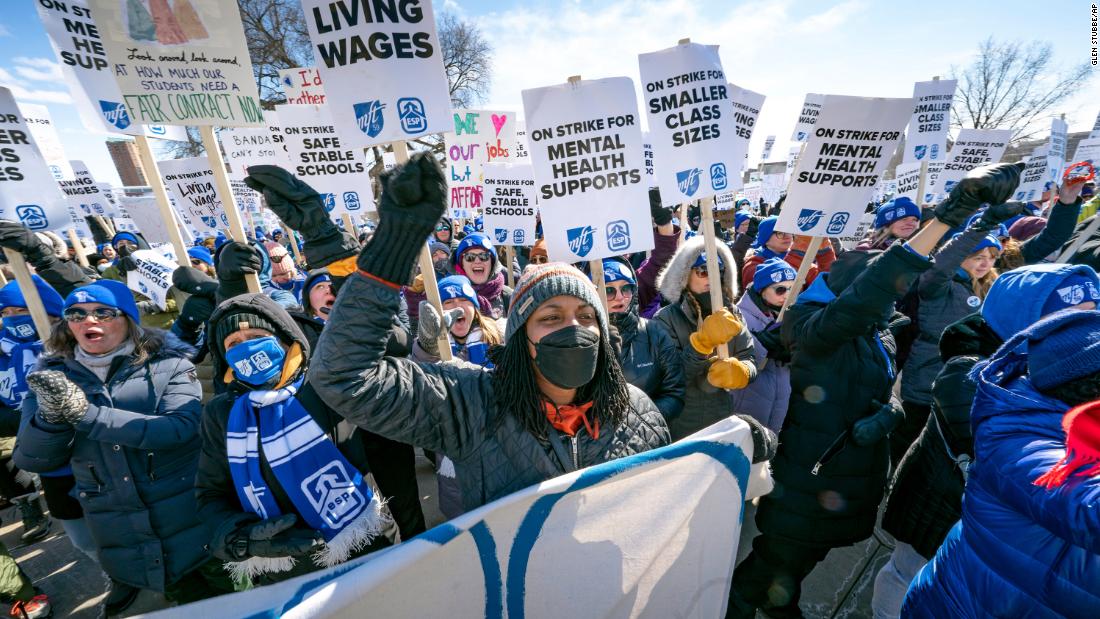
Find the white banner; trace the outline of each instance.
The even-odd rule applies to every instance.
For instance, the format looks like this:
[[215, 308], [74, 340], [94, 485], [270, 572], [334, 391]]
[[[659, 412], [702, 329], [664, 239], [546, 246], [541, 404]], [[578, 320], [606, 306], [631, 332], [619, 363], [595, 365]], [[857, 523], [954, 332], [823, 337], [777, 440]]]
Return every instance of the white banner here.
[[283, 92], [287, 98], [286, 104], [307, 105], [323, 105], [327, 104], [322, 78], [318, 70], [312, 67], [304, 68], [283, 69], [278, 71]]
[[825, 95], [813, 93], [808, 93], [802, 106], [796, 126], [792, 134], [791, 141], [802, 142], [809, 140], [813, 127], [817, 121], [821, 111]]
[[449, 214], [451, 218], [474, 218], [480, 215], [483, 192], [483, 167], [486, 163], [509, 160], [515, 149], [515, 112], [459, 109], [454, 111], [452, 131], [444, 134], [447, 168], [445, 172], [449, 193]]
[[[734, 116], [736, 141], [738, 144], [736, 154], [741, 162], [740, 170], [746, 169], [748, 165], [748, 150], [758, 117], [765, 100], [765, 95], [737, 86], [729, 83], [734, 109]], [[731, 187], [741, 188], [742, 174], [731, 174]]]
[[73, 178], [73, 171], [64, 150], [63, 146], [49, 110], [45, 105], [18, 102], [17, 105], [22, 113], [23, 119], [31, 133], [54, 178], [58, 180]]
[[802, 151], [802, 146], [795, 146], [789, 148], [788, 156], [786, 161], [786, 165], [784, 173], [784, 186], [788, 183], [794, 171]]
[[535, 242], [537, 204], [532, 166], [528, 163], [499, 163], [489, 163], [484, 166], [483, 227], [497, 245], [532, 246]]
[[162, 311], [166, 309], [166, 303], [168, 292], [172, 285], [172, 275], [178, 264], [156, 249], [135, 250], [132, 255], [138, 268], [127, 272], [127, 285], [132, 291], [140, 293], [154, 302]]
[[119, 199], [121, 209], [141, 232], [144, 237], [150, 244], [157, 243], [170, 243], [170, 237], [165, 223], [159, 212], [155, 197], [150, 196], [124, 196]]
[[103, 189], [105, 185], [97, 183], [84, 163], [78, 160], [74, 160], [69, 162], [73, 173], [72, 177], [58, 181], [59, 186], [67, 197], [69, 203], [81, 217], [94, 215], [99, 216], [110, 216], [114, 214], [111, 210], [111, 206], [105, 196]]
[[344, 565], [258, 589], [165, 610], [150, 616], [166, 619], [223, 618], [253, 616], [279, 616], [291, 619], [342, 617], [721, 617], [724, 613], [743, 520], [743, 503], [769, 491], [772, 484], [764, 465], [751, 465], [752, 439], [745, 423], [732, 417], [672, 445], [568, 474], [520, 491], [440, 525], [399, 546]]
[[1100, 138], [1087, 138], [1079, 141], [1076, 146], [1073, 158], [1068, 163], [1075, 163], [1087, 160], [1092, 162], [1094, 166], [1100, 164]]
[[771, 152], [776, 140], [776, 135], [770, 135], [766, 137], [763, 149], [761, 154], [760, 161], [762, 163], [767, 161], [771, 154]]
[[1020, 182], [1012, 198], [1016, 201], [1030, 202], [1039, 198], [1044, 191], [1047, 182], [1048, 184], [1050, 160], [1046, 146], [1037, 148], [1027, 160], [1026, 165], [1020, 176]]
[[241, 126], [262, 124], [263, 120], [251, 63], [245, 40], [237, 3], [220, 0], [191, 0], [170, 4], [165, 0], [156, 0], [147, 4], [135, 1], [91, 0], [90, 7], [129, 118], [139, 124]]
[[944, 159], [950, 122], [950, 113], [957, 80], [934, 80], [914, 83], [914, 93], [915, 105], [908, 126], [903, 163], [910, 163], [916, 161], [936, 161]]
[[929, 162], [927, 168], [927, 174], [925, 184], [925, 193], [923, 197], [923, 201], [917, 201], [921, 205], [934, 203], [937, 195], [935, 192], [935, 186], [938, 181], [939, 175], [943, 171], [945, 164], [942, 160], [938, 162]]
[[529, 153], [528, 140], [525, 121], [521, 120], [517, 120], [515, 124], [516, 147], [513, 154], [512, 160], [529, 160], [530, 156]]
[[62, 231], [73, 225], [66, 198], [59, 188], [53, 175], [37, 145], [36, 140], [10, 90], [0, 86], [0, 218], [18, 222], [34, 231]]
[[219, 229], [227, 230], [229, 226], [228, 218], [215, 188], [214, 174], [206, 156], [190, 158], [159, 161], [158, 166], [167, 190], [173, 201], [173, 206], [181, 213], [186, 215], [189, 222], [198, 231], [208, 236], [215, 236]]
[[783, 173], [763, 174], [760, 181], [761, 195], [767, 204], [774, 205], [778, 201], [788, 184], [787, 176]]
[[895, 150], [912, 110], [912, 99], [873, 98], [827, 95], [811, 137], [791, 179], [787, 197], [775, 227], [779, 231], [804, 235], [838, 237], [850, 235], [858, 225], [883, 170]]
[[309, 36], [314, 46], [313, 54], [322, 77], [334, 124], [349, 147], [364, 147], [452, 130], [451, 101], [431, 2], [426, 0], [406, 0], [394, 3], [358, 3], [334, 2], [330, 0], [302, 0]]
[[[230, 167], [229, 176], [234, 179], [243, 179], [247, 174], [247, 167], [255, 165], [274, 165], [286, 168], [290, 167], [289, 158], [282, 144], [274, 142], [271, 125], [263, 127], [238, 127], [222, 129], [217, 135], [225, 154], [225, 158]], [[270, 111], [266, 116], [273, 117], [277, 115]]]
[[936, 195], [947, 195], [957, 182], [963, 178], [970, 170], [985, 164], [999, 162], [1004, 153], [1011, 138], [1012, 130], [984, 130], [963, 128], [959, 133], [944, 164], [943, 170], [936, 177], [934, 186], [930, 180], [928, 191]]
[[638, 55], [650, 139], [655, 151], [657, 182], [664, 206], [673, 206], [737, 189], [740, 185], [738, 174], [744, 153], [742, 142], [735, 133], [734, 108], [731, 102], [731, 90], [722, 67], [717, 46], [689, 43]]
[[340, 220], [342, 212], [355, 215], [376, 210], [370, 180], [366, 173], [365, 155], [363, 149], [350, 146], [333, 125], [330, 106], [302, 105], [280, 105], [276, 109], [291, 162], [290, 171], [322, 195], [325, 207], [331, 218]]
[[917, 162], [899, 164], [895, 170], [896, 193], [893, 198], [903, 197], [907, 197], [916, 203], [920, 204], [917, 198], [919, 189], [921, 168], [921, 163]]
[[595, 80], [588, 80], [522, 91], [543, 230], [550, 259], [568, 262], [599, 259], [621, 254], [648, 250], [653, 247], [647, 188], [645, 184], [642, 139], [633, 84], [629, 78], [618, 77]]
[[1047, 171], [1047, 180], [1053, 182], [1057, 185], [1062, 182], [1062, 172], [1066, 163], [1068, 132], [1068, 124], [1060, 118], [1054, 118], [1052, 122], [1051, 135], [1049, 139], [1047, 153], [1048, 162]]

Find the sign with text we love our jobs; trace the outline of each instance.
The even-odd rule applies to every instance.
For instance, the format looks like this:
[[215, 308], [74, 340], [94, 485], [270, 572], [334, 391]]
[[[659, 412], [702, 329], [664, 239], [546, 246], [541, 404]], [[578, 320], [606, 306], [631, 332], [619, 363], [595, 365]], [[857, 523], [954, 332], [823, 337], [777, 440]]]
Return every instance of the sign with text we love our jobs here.
[[453, 112], [454, 130], [445, 135], [447, 178], [449, 194], [449, 210], [451, 218], [473, 218], [478, 216], [483, 203], [483, 166], [488, 163], [512, 160], [516, 150], [516, 121], [514, 112], [458, 109]]

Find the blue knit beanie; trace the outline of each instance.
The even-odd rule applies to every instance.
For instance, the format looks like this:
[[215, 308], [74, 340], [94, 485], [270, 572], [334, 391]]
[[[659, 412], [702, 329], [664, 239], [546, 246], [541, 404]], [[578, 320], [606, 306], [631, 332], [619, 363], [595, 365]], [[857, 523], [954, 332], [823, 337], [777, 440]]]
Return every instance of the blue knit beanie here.
[[63, 308], [67, 309], [76, 304], [87, 303], [97, 303], [118, 309], [131, 318], [136, 324], [140, 324], [140, 313], [132, 293], [125, 284], [112, 280], [104, 279], [74, 289], [65, 299]]
[[475, 291], [470, 280], [466, 276], [460, 275], [453, 275], [442, 279], [438, 282], [438, 286], [441, 302], [456, 298], [465, 299], [472, 303], [475, 309], [479, 309], [479, 302]]
[[187, 252], [190, 258], [200, 260], [212, 267], [214, 266], [213, 258], [209, 250], [204, 246], [197, 246], [188, 249]]
[[505, 334], [505, 342], [509, 340], [514, 333], [523, 327], [531, 315], [542, 303], [555, 296], [564, 295], [572, 296], [582, 300], [594, 308], [597, 313], [602, 338], [607, 338], [608, 334], [607, 312], [592, 282], [577, 268], [561, 262], [553, 262], [537, 265], [529, 265], [517, 283], [511, 300]]
[[[981, 311], [982, 316], [992, 329], [1005, 341], [1037, 321], [1043, 316], [1076, 304], [1063, 302], [1059, 291], [1063, 289], [1068, 300], [1078, 296], [1082, 298], [1081, 302], [1088, 300], [1092, 290], [1100, 289], [1100, 278], [1092, 268], [1086, 265], [1073, 265], [1049, 263], [1023, 266], [1001, 274], [994, 282], [984, 300]], [[1082, 286], [1081, 290], [1074, 290], [1074, 286]]]
[[751, 213], [744, 211], [739, 211], [735, 213], [734, 220], [734, 229], [735, 231], [739, 229], [741, 225], [751, 217]]
[[136, 235], [130, 232], [123, 231], [115, 234], [111, 241], [111, 246], [117, 249], [117, 243], [123, 240], [130, 241], [136, 245], [140, 245]]
[[1047, 298], [1042, 307], [1042, 314], [1045, 315], [1089, 301], [1100, 302], [1100, 289], [1098, 289], [1098, 281], [1095, 275], [1091, 277], [1078, 273], [1073, 273], [1062, 281], [1059, 285]]
[[1028, 346], [1027, 359], [1028, 375], [1034, 387], [1041, 391], [1087, 376], [1100, 372], [1100, 311], [1062, 311], [1049, 316], [1036, 323], [1021, 334], [1026, 336]]
[[[692, 269], [707, 265], [707, 258], [705, 249], [700, 252], [700, 253], [692, 265]], [[716, 252], [716, 259], [720, 270], [724, 270], [724, 262], [720, 253]]]
[[897, 221], [906, 217], [915, 217], [919, 220], [921, 216], [921, 210], [919, 206], [913, 202], [910, 198], [902, 196], [885, 203], [877, 209], [874, 225], [875, 229], [886, 227]]
[[611, 259], [603, 259], [604, 280], [608, 283], [624, 281], [630, 284], [637, 284], [636, 279], [631, 269], [619, 260]]
[[783, 260], [778, 258], [770, 258], [759, 265], [756, 270], [753, 278], [752, 285], [754, 290], [761, 292], [769, 286], [778, 283], [795, 280], [797, 276], [796, 272], [790, 264]]
[[997, 237], [990, 235], [985, 235], [969, 254], [972, 255], [990, 247], [995, 248], [999, 253], [1003, 248], [1001, 243]]
[[474, 248], [484, 249], [491, 254], [494, 267], [499, 258], [492, 242], [486, 234], [478, 232], [471, 232], [460, 241], [455, 250], [451, 256], [452, 265], [457, 267], [461, 259], [462, 254], [469, 249]]
[[755, 248], [763, 248], [774, 232], [774, 228], [778, 219], [778, 216], [772, 216], [764, 219], [760, 222], [756, 239], [752, 246]]
[[[54, 317], [61, 317], [63, 313], [63, 301], [60, 295], [38, 275], [31, 275], [33, 282], [47, 314]], [[24, 295], [17, 282], [13, 280], [0, 289], [0, 310], [10, 307], [28, 308]]]

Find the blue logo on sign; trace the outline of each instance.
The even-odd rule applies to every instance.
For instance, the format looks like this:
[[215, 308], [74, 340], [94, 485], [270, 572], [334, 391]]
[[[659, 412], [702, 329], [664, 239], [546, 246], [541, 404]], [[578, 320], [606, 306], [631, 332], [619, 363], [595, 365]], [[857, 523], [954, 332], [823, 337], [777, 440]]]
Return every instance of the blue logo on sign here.
[[227, 215], [223, 212], [220, 216], [220, 217], [222, 224], [224, 227], [228, 227], [229, 223]]
[[606, 231], [608, 248], [613, 251], [624, 251], [631, 245], [629, 224], [624, 220], [617, 220], [609, 223]]
[[566, 230], [567, 236], [568, 246], [571, 252], [580, 257], [584, 257], [589, 253], [593, 246], [594, 238], [594, 230], [590, 225]]
[[131, 122], [125, 107], [122, 103], [100, 100], [99, 102], [105, 119], [109, 123], [119, 129], [123, 130], [130, 126]]
[[144, 281], [139, 281], [139, 288], [141, 293], [146, 295], [147, 297], [149, 292], [147, 286]]
[[717, 191], [725, 189], [727, 186], [727, 174], [725, 165], [722, 163], [715, 163], [710, 166], [710, 173], [712, 189]]
[[160, 125], [146, 125], [147, 132], [151, 134], [158, 135], [164, 135], [168, 132], [166, 126]]
[[372, 137], [376, 137], [381, 133], [384, 123], [383, 110], [385, 106], [378, 99], [365, 102], [359, 103], [353, 105], [353, 110], [356, 118], [357, 124], [361, 131]]
[[20, 205], [15, 208], [15, 212], [19, 220], [23, 225], [32, 230], [48, 229], [49, 222], [44, 210], [39, 205]]
[[336, 206], [334, 193], [323, 193], [321, 195], [324, 207], [327, 212], [331, 212]]
[[343, 198], [346, 210], [355, 211], [361, 209], [358, 193], [353, 191], [343, 192]]
[[797, 132], [797, 136], [796, 141], [804, 141], [807, 136], [806, 132], [802, 131], [798, 131], [800, 132]]
[[494, 237], [497, 243], [501, 243], [502, 244], [507, 242], [508, 234], [508, 230], [505, 228], [494, 228]]
[[213, 229], [217, 228], [217, 220], [212, 216], [200, 216], [201, 221], [209, 228]]
[[692, 196], [698, 189], [700, 181], [701, 171], [699, 168], [692, 168], [675, 173], [679, 191], [686, 196]]
[[411, 97], [397, 99], [397, 104], [399, 117], [402, 129], [408, 134], [424, 133], [427, 129], [427, 123], [426, 112], [423, 103], [419, 98]]
[[830, 235], [838, 235], [843, 232], [849, 219], [849, 214], [845, 212], [841, 212], [833, 215], [828, 224], [825, 232]]
[[513, 233], [513, 244], [518, 245], [523, 245], [525, 240], [525, 231], [522, 229], [516, 229]]
[[944, 187], [944, 193], [950, 193], [955, 185], [959, 182], [957, 181], [946, 181]]
[[797, 225], [801, 231], [807, 231], [815, 227], [823, 215], [823, 211], [815, 209], [802, 209], [797, 219]]
[[914, 147], [914, 157], [918, 160], [923, 159], [927, 152], [927, 145], [918, 145]]
[[939, 153], [939, 144], [934, 144], [931, 146], [930, 159], [938, 159]]

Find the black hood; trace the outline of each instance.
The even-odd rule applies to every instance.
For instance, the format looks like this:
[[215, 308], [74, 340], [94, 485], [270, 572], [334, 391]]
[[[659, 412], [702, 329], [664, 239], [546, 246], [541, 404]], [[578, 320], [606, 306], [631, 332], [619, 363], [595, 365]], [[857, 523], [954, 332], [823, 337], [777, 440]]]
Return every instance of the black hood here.
[[[271, 323], [276, 329], [275, 336], [285, 344], [298, 343], [301, 347], [304, 359], [308, 360], [310, 355], [310, 344], [303, 331], [288, 311], [271, 298], [261, 293], [252, 293], [233, 297], [220, 304], [211, 316], [206, 333], [213, 334], [218, 332], [217, 326], [220, 320], [228, 316], [241, 312], [257, 314]], [[223, 342], [212, 336], [208, 346], [214, 358], [216, 368], [223, 368], [227, 366]]]

